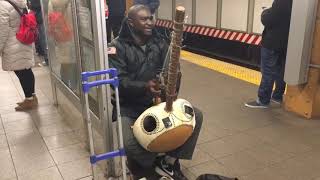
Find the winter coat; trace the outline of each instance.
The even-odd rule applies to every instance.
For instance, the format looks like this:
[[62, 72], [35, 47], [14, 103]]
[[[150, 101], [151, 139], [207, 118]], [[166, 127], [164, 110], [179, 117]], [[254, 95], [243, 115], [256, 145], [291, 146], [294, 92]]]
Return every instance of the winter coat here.
[[146, 88], [146, 85], [149, 80], [155, 79], [157, 74], [162, 69], [168, 48], [168, 44], [157, 32], [153, 31], [153, 37], [146, 43], [145, 51], [138, 45], [135, 43], [126, 18], [123, 22], [119, 37], [115, 39], [110, 43], [109, 47], [116, 47], [116, 54], [109, 55], [109, 63], [110, 67], [116, 68], [119, 72], [120, 85], [119, 86], [120, 104], [125, 107], [135, 108], [138, 111], [143, 111], [149, 107], [153, 104], [153, 98], [151, 94], [149, 94]]
[[142, 4], [150, 8], [151, 13], [154, 14], [157, 9], [158, 9], [160, 5], [160, 1], [158, 0], [134, 0], [134, 4]]
[[261, 18], [262, 23], [265, 27], [262, 38], [262, 46], [268, 49], [275, 50], [279, 50], [286, 51], [288, 43], [288, 40], [290, 24], [291, 18], [292, 0], [274, 0], [272, 7], [263, 11]]
[[[8, 71], [12, 71], [19, 70], [28, 69], [34, 66], [34, 59], [32, 45], [26, 45], [22, 43], [16, 39], [16, 32], [18, 31], [20, 23], [20, 16], [11, 4], [4, 0], [0, 0], [0, 53], [2, 56], [2, 66], [3, 70]], [[26, 8], [25, 0], [10, 0], [14, 3], [21, 9]]]

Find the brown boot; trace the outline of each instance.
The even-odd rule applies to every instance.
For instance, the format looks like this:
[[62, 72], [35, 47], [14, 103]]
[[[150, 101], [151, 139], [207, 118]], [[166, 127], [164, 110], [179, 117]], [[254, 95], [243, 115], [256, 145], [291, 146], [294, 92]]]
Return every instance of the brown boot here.
[[[37, 106], [38, 104], [38, 99], [36, 95], [34, 94], [33, 93], [33, 97], [36, 102]], [[20, 106], [20, 105], [24, 103], [25, 99], [24, 101], [16, 103], [16, 104]]]
[[36, 97], [32, 97], [34, 98], [30, 100], [26, 99], [16, 107], [15, 108], [16, 111], [23, 111], [33, 109], [35, 107], [37, 107], [38, 103], [38, 101]]

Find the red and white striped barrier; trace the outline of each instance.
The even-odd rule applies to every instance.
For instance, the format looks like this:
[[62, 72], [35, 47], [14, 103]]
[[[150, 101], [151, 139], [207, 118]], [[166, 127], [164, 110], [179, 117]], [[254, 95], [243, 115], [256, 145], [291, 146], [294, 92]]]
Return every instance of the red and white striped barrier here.
[[[244, 43], [256, 45], [260, 45], [262, 38], [260, 35], [250, 34], [241, 32], [237, 32], [226, 30], [217, 29], [209, 27], [205, 27], [197, 25], [185, 25], [184, 30], [185, 32], [198, 34], [211, 37], [241, 42]], [[156, 26], [163, 27], [171, 29], [173, 28], [173, 22], [168, 20], [164, 20], [158, 19], [156, 22]]]

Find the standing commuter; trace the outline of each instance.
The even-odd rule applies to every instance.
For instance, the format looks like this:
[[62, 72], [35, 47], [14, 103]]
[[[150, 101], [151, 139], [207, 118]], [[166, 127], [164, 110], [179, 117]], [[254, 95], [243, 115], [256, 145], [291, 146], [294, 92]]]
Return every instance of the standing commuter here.
[[107, 2], [109, 13], [107, 27], [107, 38], [108, 42], [111, 42], [111, 31], [114, 39], [115, 38], [119, 36], [119, 34], [120, 30], [122, 21], [123, 20], [125, 16], [126, 6], [126, 1], [124, 0], [107, 0]]
[[38, 27], [39, 36], [36, 42], [35, 43], [36, 50], [39, 56], [42, 56], [44, 59], [43, 65], [48, 65], [47, 46], [47, 44], [45, 30], [42, 14], [42, 12], [40, 0], [28, 0], [29, 2], [29, 6], [32, 11], [34, 11], [36, 16]]
[[[16, 32], [18, 31], [20, 24], [20, 15], [17, 11], [8, 1], [4, 0], [0, 0], [0, 55], [2, 58], [2, 67], [4, 71], [14, 71], [19, 80], [23, 90], [26, 99], [22, 102], [17, 103], [16, 111], [21, 111], [28, 110], [34, 108], [38, 105], [38, 101], [35, 92], [35, 80], [33, 72], [31, 68], [34, 66], [34, 61], [32, 45], [22, 44], [16, 37]], [[26, 8], [26, 4], [24, 0], [9, 0], [22, 10]]]
[[[272, 7], [263, 11], [261, 18], [262, 24], [265, 26], [262, 37], [261, 58], [261, 69], [262, 77], [259, 88], [258, 93], [258, 97], [256, 101], [248, 102], [244, 105], [251, 108], [267, 108], [271, 101], [278, 104], [281, 104], [283, 100], [283, 95], [285, 90], [286, 84], [284, 81], [284, 74], [289, 32], [290, 25], [292, 4], [292, 0], [274, 0]], [[275, 89], [272, 93], [272, 91], [274, 84], [275, 84]]]

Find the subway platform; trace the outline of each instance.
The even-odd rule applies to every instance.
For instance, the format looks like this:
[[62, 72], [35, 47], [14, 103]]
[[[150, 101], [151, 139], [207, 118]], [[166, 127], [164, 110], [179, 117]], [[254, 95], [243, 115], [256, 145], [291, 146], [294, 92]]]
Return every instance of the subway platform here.
[[[245, 108], [244, 102], [254, 99], [256, 95], [257, 87], [255, 83], [243, 80], [248, 78], [238, 73], [234, 76], [225, 74], [221, 71], [206, 67], [207, 64], [196, 64], [187, 58], [182, 62], [183, 82], [179, 96], [188, 100], [204, 112], [204, 122], [195, 153], [192, 161], [182, 161], [183, 171], [190, 180], [195, 180], [197, 176], [206, 173], [218, 174], [233, 177], [237, 177], [241, 180], [320, 180], [320, 120], [306, 120], [283, 110], [280, 105], [273, 104], [269, 109], [258, 110]], [[89, 161], [89, 153], [86, 147], [84, 140], [53, 104], [53, 98], [48, 67], [35, 67], [34, 71], [36, 79], [36, 93], [39, 99], [39, 108], [26, 112], [14, 112], [15, 103], [23, 100], [23, 93], [17, 78], [12, 72], [0, 71], [0, 121], [0, 180], [89, 180], [91, 173]]]

